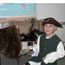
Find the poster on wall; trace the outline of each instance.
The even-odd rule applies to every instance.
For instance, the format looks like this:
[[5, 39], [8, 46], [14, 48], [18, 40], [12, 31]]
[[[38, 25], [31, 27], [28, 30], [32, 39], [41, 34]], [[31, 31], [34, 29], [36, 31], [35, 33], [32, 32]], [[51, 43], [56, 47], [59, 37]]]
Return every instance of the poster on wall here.
[[36, 10], [35, 4], [33, 3], [0, 3], [0, 18], [7, 17], [18, 17], [23, 16], [21, 17], [28, 16], [35, 16]]

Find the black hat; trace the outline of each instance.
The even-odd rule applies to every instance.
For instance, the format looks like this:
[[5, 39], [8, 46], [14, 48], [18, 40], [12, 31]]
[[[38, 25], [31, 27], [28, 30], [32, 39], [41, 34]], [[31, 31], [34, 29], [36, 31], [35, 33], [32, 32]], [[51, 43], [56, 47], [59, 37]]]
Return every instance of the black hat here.
[[45, 20], [44, 18], [42, 25], [44, 26], [46, 24], [53, 24], [58, 27], [61, 27], [62, 29], [62, 25], [57, 21], [53, 18], [46, 18]]

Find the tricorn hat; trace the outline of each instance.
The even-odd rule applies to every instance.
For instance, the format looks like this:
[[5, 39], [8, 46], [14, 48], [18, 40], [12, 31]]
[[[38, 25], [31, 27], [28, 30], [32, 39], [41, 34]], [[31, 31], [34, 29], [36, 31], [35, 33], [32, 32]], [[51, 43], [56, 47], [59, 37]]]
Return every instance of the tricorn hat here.
[[58, 21], [51, 17], [52, 18], [48, 18], [44, 19], [42, 25], [44, 26], [46, 24], [54, 24], [55, 26], [63, 28], [62, 27], [62, 26]]

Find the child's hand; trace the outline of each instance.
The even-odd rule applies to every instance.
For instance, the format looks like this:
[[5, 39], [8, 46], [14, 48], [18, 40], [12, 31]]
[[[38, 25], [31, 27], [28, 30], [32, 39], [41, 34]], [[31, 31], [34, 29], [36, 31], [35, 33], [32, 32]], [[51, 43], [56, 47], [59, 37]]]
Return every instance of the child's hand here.
[[32, 49], [28, 48], [26, 49], [29, 51]]

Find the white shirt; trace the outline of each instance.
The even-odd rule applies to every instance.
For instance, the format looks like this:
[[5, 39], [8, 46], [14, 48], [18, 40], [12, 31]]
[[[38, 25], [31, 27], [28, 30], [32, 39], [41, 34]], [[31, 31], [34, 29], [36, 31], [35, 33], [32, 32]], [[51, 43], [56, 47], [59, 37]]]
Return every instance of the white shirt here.
[[[42, 59], [44, 63], [49, 64], [47, 63], [52, 63], [59, 59], [64, 57], [65, 55], [64, 46], [62, 41], [60, 41], [55, 52], [52, 52], [46, 55], [45, 59]], [[39, 50], [40, 46], [39, 48], [40, 38], [41, 36], [38, 37], [37, 45], [34, 47], [33, 48], [34, 54], [31, 55], [34, 56], [38, 56], [39, 51], [40, 49]]]

